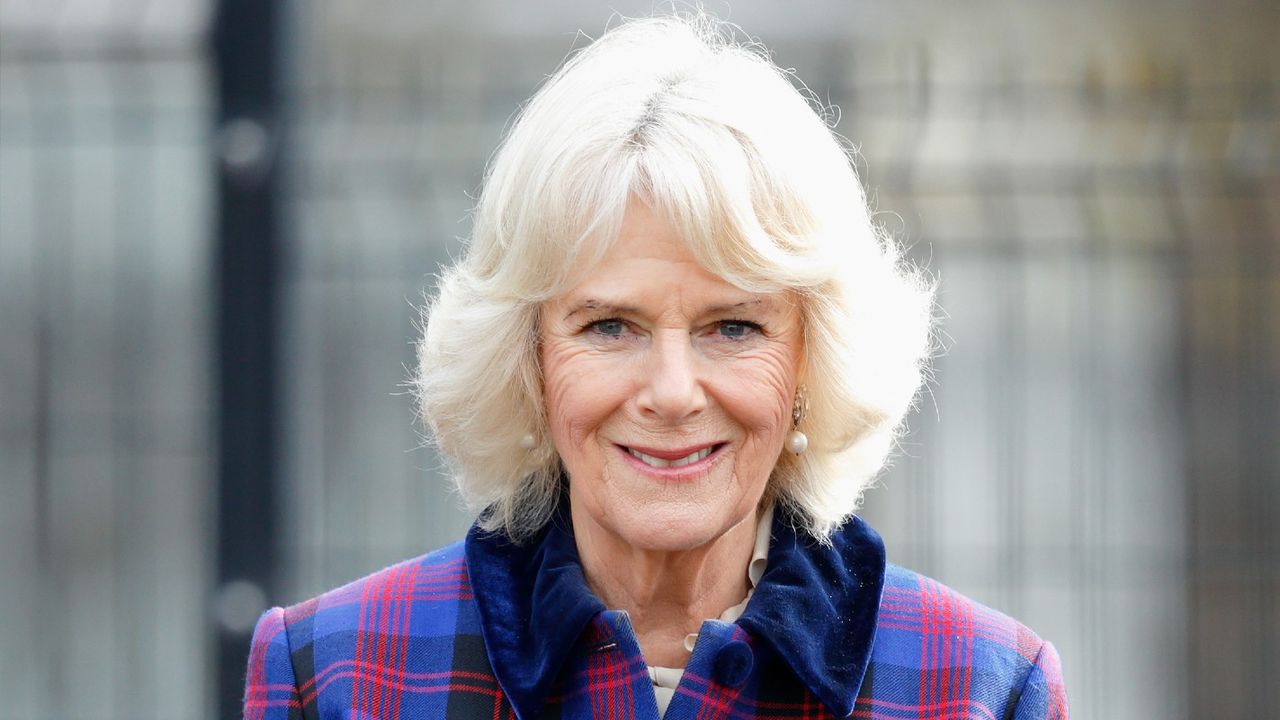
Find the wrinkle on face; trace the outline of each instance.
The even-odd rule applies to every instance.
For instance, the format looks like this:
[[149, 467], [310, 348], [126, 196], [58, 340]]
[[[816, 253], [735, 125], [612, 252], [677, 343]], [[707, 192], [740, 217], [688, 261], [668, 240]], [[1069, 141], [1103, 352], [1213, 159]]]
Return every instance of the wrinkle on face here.
[[[659, 552], [686, 552], [708, 547], [749, 518], [758, 505], [790, 427], [790, 413], [802, 356], [803, 336], [798, 305], [789, 295], [752, 293], [734, 286], [700, 267], [673, 228], [641, 203], [629, 204], [620, 235], [602, 261], [564, 296], [545, 305], [541, 314], [541, 356], [545, 398], [553, 441], [569, 474], [574, 513], [616, 547]], [[657, 482], [634, 469], [620, 453], [619, 446], [678, 448], [711, 440], [725, 445], [724, 458], [705, 475], [687, 483]], [[741, 340], [728, 340], [721, 331], [726, 321], [759, 323], [764, 329]], [[586, 326], [603, 318], [620, 320], [626, 331], [609, 336]]]

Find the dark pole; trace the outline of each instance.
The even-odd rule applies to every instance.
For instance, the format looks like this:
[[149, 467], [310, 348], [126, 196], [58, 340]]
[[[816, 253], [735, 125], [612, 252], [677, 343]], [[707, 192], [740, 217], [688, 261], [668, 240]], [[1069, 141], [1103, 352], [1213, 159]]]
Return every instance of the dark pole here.
[[217, 455], [218, 459], [217, 584], [211, 605], [217, 637], [217, 718], [239, 718], [250, 633], [257, 616], [273, 593], [277, 560], [276, 503], [278, 498], [276, 349], [278, 332], [278, 278], [281, 252], [279, 212], [280, 156], [282, 141], [279, 40], [282, 4], [276, 0], [219, 0], [212, 39], [217, 71], [218, 104], [215, 142], [218, 191], [215, 273], [217, 348]]

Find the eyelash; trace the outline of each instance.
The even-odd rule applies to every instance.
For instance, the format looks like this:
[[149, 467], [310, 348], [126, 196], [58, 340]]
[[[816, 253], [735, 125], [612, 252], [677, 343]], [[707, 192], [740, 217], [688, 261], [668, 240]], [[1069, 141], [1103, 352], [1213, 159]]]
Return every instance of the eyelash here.
[[[630, 324], [625, 320], [618, 318], [603, 318], [588, 322], [582, 326], [580, 332], [591, 332], [604, 337], [617, 337], [607, 333], [600, 332], [597, 326], [607, 323], [620, 323], [625, 326]], [[726, 319], [714, 323], [719, 329], [727, 325], [735, 325], [742, 326], [757, 334], [763, 334], [763, 327], [759, 324], [750, 320]], [[728, 340], [737, 341], [745, 339], [744, 337], [721, 336]]]
[[619, 318], [603, 318], [587, 322], [581, 329], [582, 332], [594, 332], [595, 334], [607, 337], [614, 337], [607, 333], [600, 332], [597, 327], [606, 323], [620, 323], [627, 326], [626, 321]]
[[[763, 327], [759, 324], [751, 321], [743, 320], [737, 320], [732, 319], [718, 322], [718, 326], [722, 327], [726, 325], [740, 325], [745, 327], [757, 334], [763, 334]], [[729, 338], [736, 340], [742, 338]]]

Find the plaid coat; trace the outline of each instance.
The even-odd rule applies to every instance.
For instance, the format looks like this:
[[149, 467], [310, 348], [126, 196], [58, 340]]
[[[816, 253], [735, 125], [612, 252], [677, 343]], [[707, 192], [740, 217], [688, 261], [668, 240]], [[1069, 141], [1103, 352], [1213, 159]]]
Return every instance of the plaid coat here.
[[[457, 718], [659, 718], [643, 657], [625, 612], [606, 609], [586, 586], [569, 523], [562, 514], [533, 542], [518, 547], [472, 528], [465, 541], [397, 565], [298, 605], [268, 610], [257, 624], [250, 653], [244, 707], [247, 720], [359, 720]], [[859, 519], [850, 520], [826, 548], [799, 538], [783, 512], [776, 512], [767, 568], [742, 617], [734, 623], [706, 620], [666, 716], [668, 720], [727, 718], [981, 718], [989, 720], [1067, 719], [1067, 706], [1056, 650], [1024, 626], [923, 576], [887, 563], [879, 536]]]

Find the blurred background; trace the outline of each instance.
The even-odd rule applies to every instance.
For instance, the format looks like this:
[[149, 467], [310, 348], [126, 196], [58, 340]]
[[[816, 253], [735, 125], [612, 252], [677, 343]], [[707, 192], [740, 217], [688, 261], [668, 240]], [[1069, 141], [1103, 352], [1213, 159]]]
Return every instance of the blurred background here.
[[[470, 520], [417, 431], [404, 384], [413, 361], [416, 309], [441, 264], [459, 253], [483, 167], [515, 110], [567, 53], [602, 32], [613, 14], [646, 14], [650, 2], [380, 0], [3, 0], [0, 16], [0, 719], [237, 718], [249, 632], [266, 604], [286, 604], [461, 537]], [[886, 537], [890, 557], [1022, 619], [1060, 648], [1075, 718], [1263, 718], [1280, 705], [1280, 100], [1280, 2], [1039, 2], [706, 1], [705, 8], [761, 38], [824, 101], [840, 107], [839, 131], [854, 142], [878, 215], [940, 279], [946, 349], [900, 453], [863, 513]]]

